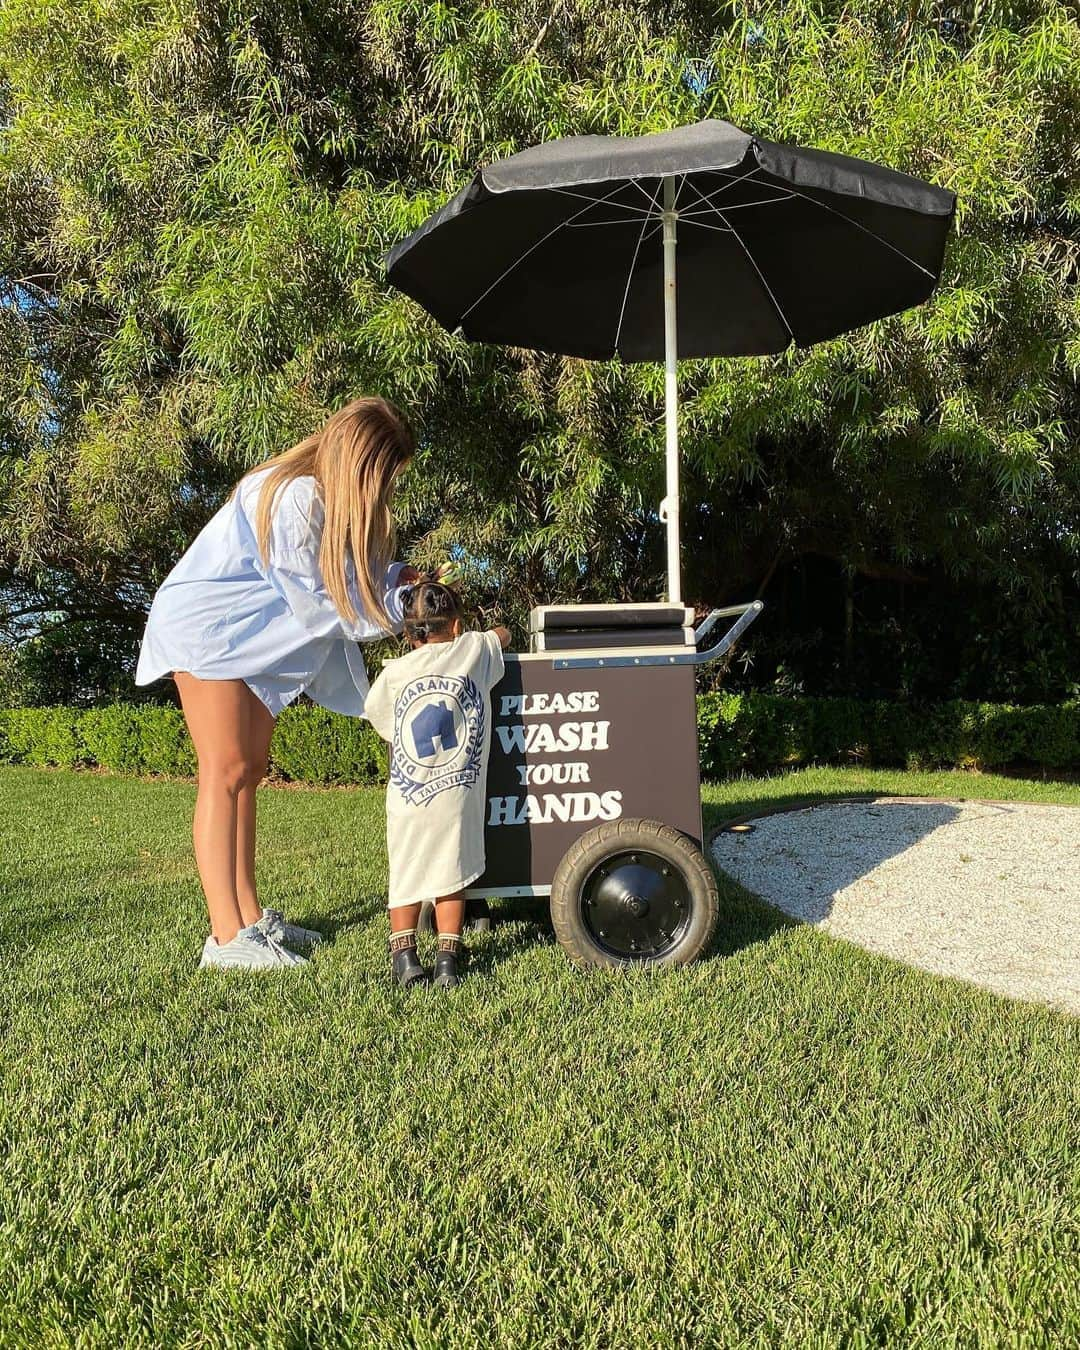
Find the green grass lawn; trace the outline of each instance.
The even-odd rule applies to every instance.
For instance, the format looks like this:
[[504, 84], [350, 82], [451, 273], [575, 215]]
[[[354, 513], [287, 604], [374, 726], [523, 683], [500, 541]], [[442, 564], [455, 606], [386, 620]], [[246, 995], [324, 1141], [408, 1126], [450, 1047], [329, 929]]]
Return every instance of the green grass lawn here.
[[[690, 970], [622, 975], [572, 971], [534, 904], [474, 942], [471, 978], [453, 994], [398, 996], [386, 977], [381, 791], [264, 790], [260, 806], [263, 897], [332, 935], [309, 969], [260, 979], [197, 973], [205, 920], [188, 841], [191, 785], [7, 768], [0, 771], [0, 1341], [3, 1346], [275, 1345], [600, 1347], [754, 1345], [1062, 1346], [1080, 1339], [1078, 1121], [1080, 1022], [920, 973], [793, 925], [727, 883], [717, 954]], [[708, 823], [787, 798], [813, 800], [868, 790], [1080, 803], [1080, 788], [986, 777], [817, 770], [706, 789]]]

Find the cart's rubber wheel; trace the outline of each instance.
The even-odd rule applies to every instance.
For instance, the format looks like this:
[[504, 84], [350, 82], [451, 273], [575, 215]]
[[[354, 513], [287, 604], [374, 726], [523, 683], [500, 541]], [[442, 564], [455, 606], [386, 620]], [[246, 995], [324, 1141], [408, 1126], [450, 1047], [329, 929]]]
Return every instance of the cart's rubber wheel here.
[[552, 923], [557, 938], [573, 962], [583, 966], [619, 967], [640, 964], [671, 966], [690, 964], [706, 950], [717, 925], [719, 901], [715, 878], [701, 850], [685, 834], [661, 822], [647, 819], [625, 819], [596, 827], [582, 835], [564, 855], [553, 877], [550, 901]]

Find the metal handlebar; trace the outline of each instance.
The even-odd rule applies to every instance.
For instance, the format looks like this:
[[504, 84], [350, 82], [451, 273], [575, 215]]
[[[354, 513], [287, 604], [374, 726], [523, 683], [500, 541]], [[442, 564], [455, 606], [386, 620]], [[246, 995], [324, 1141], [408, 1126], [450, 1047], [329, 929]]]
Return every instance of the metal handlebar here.
[[[746, 604], [730, 606], [713, 610], [695, 631], [695, 637], [699, 648], [693, 655], [693, 664], [703, 664], [717, 659], [728, 651], [762, 611], [764, 606], [762, 601], [756, 600]], [[704, 652], [700, 650], [700, 642], [712, 629], [720, 618], [739, 616], [718, 643]]]
[[700, 665], [717, 659], [728, 651], [764, 608], [763, 601], [756, 600], [749, 603], [714, 609], [695, 631], [695, 644], [710, 632], [720, 619], [739, 616], [717, 644], [707, 650], [673, 649], [667, 652], [638, 655], [620, 654], [616, 648], [610, 655], [572, 656], [552, 653], [555, 670], [690, 665]]

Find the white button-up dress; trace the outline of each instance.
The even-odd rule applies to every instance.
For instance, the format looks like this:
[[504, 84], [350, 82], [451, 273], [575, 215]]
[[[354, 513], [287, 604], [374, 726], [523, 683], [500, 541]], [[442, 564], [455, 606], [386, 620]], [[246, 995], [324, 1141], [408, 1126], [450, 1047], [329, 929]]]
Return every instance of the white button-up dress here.
[[[357, 643], [383, 638], [386, 632], [364, 614], [351, 567], [347, 575], [358, 618], [354, 624], [341, 616], [326, 590], [317, 560], [324, 517], [322, 500], [314, 477], [297, 478], [277, 492], [266, 564], [259, 554], [255, 528], [256, 507], [263, 478], [262, 473], [247, 477], [196, 538], [158, 590], [149, 613], [135, 679], [140, 686], [180, 670], [205, 679], [243, 679], [275, 717], [303, 692], [328, 709], [361, 716], [370, 681]], [[385, 578], [385, 608], [397, 632], [402, 624], [402, 590], [397, 581], [404, 564], [393, 563]]]

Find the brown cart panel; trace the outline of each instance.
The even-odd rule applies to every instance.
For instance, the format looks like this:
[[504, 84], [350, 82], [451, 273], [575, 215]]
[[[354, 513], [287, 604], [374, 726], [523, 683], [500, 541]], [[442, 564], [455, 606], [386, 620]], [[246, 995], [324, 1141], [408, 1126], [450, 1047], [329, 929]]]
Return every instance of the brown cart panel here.
[[487, 784], [486, 845], [487, 871], [468, 893], [475, 895], [533, 891], [546, 892], [561, 857], [580, 835], [600, 823], [625, 817], [653, 817], [686, 833], [700, 847], [701, 819], [693, 665], [626, 668], [557, 669], [552, 655], [506, 655], [506, 675], [492, 693], [492, 742]]

